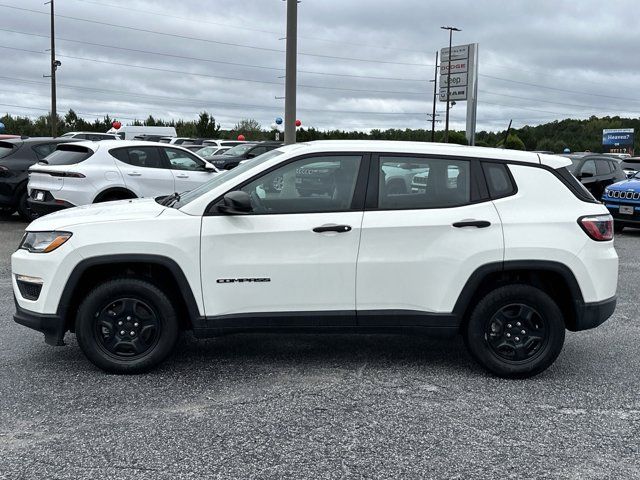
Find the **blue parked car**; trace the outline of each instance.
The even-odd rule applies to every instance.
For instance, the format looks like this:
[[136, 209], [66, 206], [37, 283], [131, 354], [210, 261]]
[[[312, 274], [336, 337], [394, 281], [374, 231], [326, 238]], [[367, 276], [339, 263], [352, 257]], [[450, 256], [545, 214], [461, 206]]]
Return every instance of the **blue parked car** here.
[[604, 192], [602, 199], [605, 205], [609, 210], [614, 219], [614, 228], [616, 232], [620, 232], [626, 227], [633, 227], [640, 228], [640, 171], [632, 177], [626, 180], [615, 183], [607, 187]]

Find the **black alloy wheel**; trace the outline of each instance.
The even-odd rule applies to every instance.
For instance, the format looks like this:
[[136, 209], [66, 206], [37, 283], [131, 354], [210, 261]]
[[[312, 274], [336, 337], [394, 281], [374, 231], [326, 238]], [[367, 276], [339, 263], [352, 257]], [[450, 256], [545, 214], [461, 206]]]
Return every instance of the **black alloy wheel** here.
[[542, 372], [552, 364], [561, 352], [565, 336], [565, 319], [558, 305], [548, 293], [530, 285], [516, 283], [498, 287], [488, 293], [477, 303], [463, 329], [465, 343], [471, 355], [485, 368], [497, 376], [508, 378], [527, 378]]
[[138, 373], [147, 371], [156, 366], [171, 354], [178, 339], [179, 327], [175, 308], [172, 301], [163, 290], [146, 279], [123, 277], [104, 281], [93, 288], [80, 304], [76, 316], [75, 331], [79, 346], [90, 361], [103, 370], [115, 373]]
[[95, 333], [97, 342], [104, 351], [117, 358], [122, 357], [133, 358], [142, 356], [157, 344], [161, 331], [161, 324], [155, 311], [143, 300], [126, 297], [113, 300], [103, 307], [96, 311]]
[[542, 316], [532, 307], [524, 304], [511, 304], [501, 308], [487, 323], [485, 334], [485, 339], [494, 354], [503, 360], [517, 362], [530, 360], [540, 353], [548, 339], [546, 323]]

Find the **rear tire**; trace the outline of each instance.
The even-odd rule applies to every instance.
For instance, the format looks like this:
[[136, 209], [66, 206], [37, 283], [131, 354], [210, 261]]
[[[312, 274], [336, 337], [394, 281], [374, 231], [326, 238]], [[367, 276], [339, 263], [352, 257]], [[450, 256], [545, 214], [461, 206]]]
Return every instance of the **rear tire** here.
[[30, 222], [36, 219], [37, 215], [33, 213], [28, 204], [28, 194], [26, 188], [19, 194], [18, 199], [17, 210], [21, 218], [26, 221]]
[[493, 374], [507, 378], [527, 378], [538, 374], [550, 366], [558, 356], [563, 346], [565, 335], [565, 325], [563, 316], [558, 306], [550, 296], [537, 288], [521, 284], [514, 284], [497, 288], [482, 298], [473, 311], [464, 331], [464, 339], [469, 351], [476, 361]]
[[622, 233], [625, 227], [624, 225], [617, 223], [614, 222], [614, 233]]
[[108, 372], [127, 374], [145, 372], [158, 365], [172, 353], [179, 335], [178, 322], [174, 306], [165, 293], [153, 284], [144, 280], [128, 278], [116, 278], [105, 282], [94, 288], [81, 303], [76, 316], [76, 334], [79, 345], [83, 352], [94, 365]]

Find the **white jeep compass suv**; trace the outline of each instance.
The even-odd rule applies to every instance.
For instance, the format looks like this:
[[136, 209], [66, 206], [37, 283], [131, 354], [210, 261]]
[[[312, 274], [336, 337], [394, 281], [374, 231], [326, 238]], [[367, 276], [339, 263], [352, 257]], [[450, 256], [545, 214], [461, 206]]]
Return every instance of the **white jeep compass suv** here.
[[[539, 373], [552, 364], [562, 349], [566, 330], [575, 331], [596, 327], [613, 314], [619, 262], [612, 241], [613, 219], [567, 170], [568, 158], [525, 152], [425, 143], [356, 141], [326, 141], [283, 146], [219, 175], [189, 193], [158, 199], [127, 200], [75, 208], [42, 217], [29, 225], [18, 250], [12, 255], [12, 278], [17, 306], [15, 321], [44, 333], [47, 344], [62, 345], [66, 331], [74, 332], [85, 356], [102, 369], [115, 372], [141, 372], [158, 364], [171, 353], [181, 330], [191, 330], [197, 338], [244, 332], [373, 332], [447, 335], [462, 334], [472, 356], [489, 371], [503, 377], [526, 377]], [[298, 171], [325, 162], [337, 163], [333, 189], [300, 195]], [[384, 175], [390, 167], [423, 177], [419, 191], [390, 189]], [[268, 188], [277, 177], [283, 188]]]

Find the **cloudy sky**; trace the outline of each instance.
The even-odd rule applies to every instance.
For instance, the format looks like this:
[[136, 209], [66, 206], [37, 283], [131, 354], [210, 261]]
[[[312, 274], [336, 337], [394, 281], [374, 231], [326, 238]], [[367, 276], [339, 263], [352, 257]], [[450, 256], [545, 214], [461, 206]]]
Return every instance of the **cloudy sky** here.
[[[640, 116], [640, 11], [635, 0], [581, 0], [443, 1], [421, 0], [304, 0], [299, 4], [298, 115], [304, 125], [322, 129], [425, 128], [432, 108], [435, 52], [448, 43], [448, 36], [439, 26], [450, 25], [463, 29], [454, 35], [454, 44], [479, 43], [479, 85], [478, 130], [503, 130], [512, 118], [516, 127], [564, 118], [587, 118], [592, 115]], [[151, 115], [162, 118], [194, 119], [202, 109], [211, 112], [226, 129], [245, 117], [255, 118], [265, 127], [284, 111], [285, 18], [286, 6], [282, 0], [56, 0], [56, 49], [62, 65], [58, 72], [58, 111], [65, 112], [71, 107], [87, 119], [108, 114], [125, 123]], [[0, 0], [0, 112], [36, 116], [49, 110], [48, 64], [49, 32], [48, 7], [40, 0]], [[451, 111], [452, 128], [464, 129], [465, 103], [456, 104]], [[436, 107], [444, 120], [444, 105]]]

